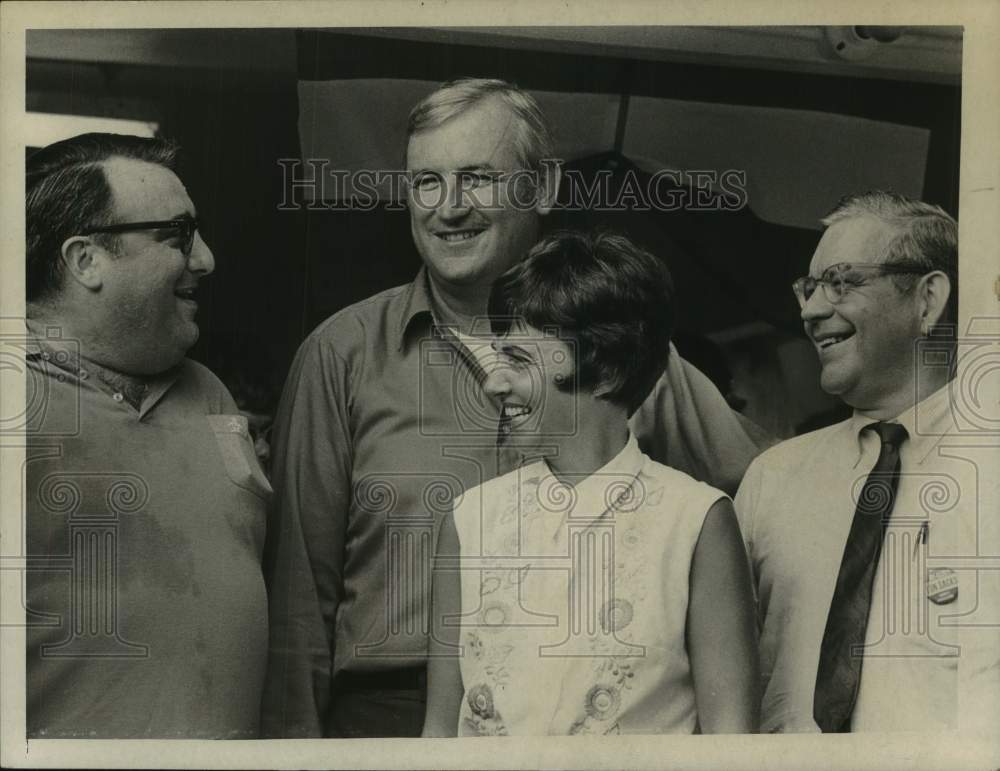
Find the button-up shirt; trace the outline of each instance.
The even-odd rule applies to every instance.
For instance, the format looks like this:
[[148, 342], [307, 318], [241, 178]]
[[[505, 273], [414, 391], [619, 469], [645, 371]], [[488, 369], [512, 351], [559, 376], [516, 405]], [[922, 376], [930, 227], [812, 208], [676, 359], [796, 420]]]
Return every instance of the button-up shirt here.
[[[425, 664], [429, 629], [430, 568], [437, 527], [457, 495], [515, 468], [522, 459], [514, 450], [496, 446], [498, 411], [484, 391], [485, 370], [454, 333], [436, 323], [424, 268], [413, 283], [386, 291], [339, 312], [318, 327], [302, 344], [289, 374], [275, 422], [273, 479], [278, 509], [269, 532], [271, 562], [271, 656], [263, 709], [266, 736], [322, 736], [334, 679], [340, 671], [382, 671]], [[640, 444], [652, 457], [725, 489], [733, 490], [760, 445], [709, 381], [674, 353], [665, 376], [631, 422]]]
[[[875, 576], [859, 690], [851, 724], [851, 731], [922, 730], [957, 726], [959, 714], [973, 716], [980, 696], [1000, 686], [1000, 640], [996, 625], [996, 571], [979, 570], [976, 561], [989, 553], [983, 539], [997, 530], [982, 507], [996, 501], [996, 448], [962, 446], [962, 435], [954, 429], [952, 391], [947, 385], [898, 417], [910, 437], [900, 446], [900, 480]], [[843, 422], [784, 442], [760, 455], [751, 465], [736, 497], [736, 509], [751, 560], [759, 606], [763, 687], [762, 732], [818, 731], [813, 718], [813, 699], [821, 645], [844, 549], [861, 489], [880, 452], [879, 436], [863, 428], [875, 421], [858, 414]]]

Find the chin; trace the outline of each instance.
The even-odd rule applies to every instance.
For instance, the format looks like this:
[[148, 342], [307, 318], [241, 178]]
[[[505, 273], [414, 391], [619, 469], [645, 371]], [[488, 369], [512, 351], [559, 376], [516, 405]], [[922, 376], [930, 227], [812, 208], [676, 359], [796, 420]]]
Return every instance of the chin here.
[[823, 391], [831, 395], [842, 397], [853, 385], [854, 378], [851, 377], [851, 373], [842, 371], [843, 369], [835, 364], [826, 366], [821, 370], [820, 377], [820, 385]]
[[178, 346], [184, 353], [196, 344], [200, 336], [200, 330], [196, 323], [192, 322], [186, 322], [176, 336]]

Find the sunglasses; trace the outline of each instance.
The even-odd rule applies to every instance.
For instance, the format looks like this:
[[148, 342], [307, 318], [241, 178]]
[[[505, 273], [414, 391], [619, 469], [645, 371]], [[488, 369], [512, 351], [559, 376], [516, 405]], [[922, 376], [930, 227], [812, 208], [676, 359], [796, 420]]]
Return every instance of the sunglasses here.
[[171, 220], [125, 223], [89, 228], [81, 234], [88, 235], [99, 233], [111, 234], [143, 230], [153, 230], [168, 229], [177, 231], [181, 241], [181, 251], [185, 257], [190, 256], [193, 247], [194, 237], [199, 228], [199, 220], [188, 215]]

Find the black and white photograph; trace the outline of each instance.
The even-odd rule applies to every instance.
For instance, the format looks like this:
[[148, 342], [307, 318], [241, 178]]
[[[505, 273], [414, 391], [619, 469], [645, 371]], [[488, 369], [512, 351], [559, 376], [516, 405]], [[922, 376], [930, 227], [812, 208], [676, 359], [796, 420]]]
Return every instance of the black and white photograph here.
[[796, 14], [761, 2], [680, 9], [587, 4], [314, 3], [10, 3], [3, 9], [3, 270], [0, 393], [3, 765], [12, 767], [717, 768], [996, 768], [1000, 762], [1000, 182], [997, 4], [975, 2], [873, 10], [860, 3]]

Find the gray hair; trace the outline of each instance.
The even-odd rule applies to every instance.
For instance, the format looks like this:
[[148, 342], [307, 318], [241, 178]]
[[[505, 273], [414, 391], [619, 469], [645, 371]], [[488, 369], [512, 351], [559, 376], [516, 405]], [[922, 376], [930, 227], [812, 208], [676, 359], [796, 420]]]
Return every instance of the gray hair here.
[[[845, 196], [821, 222], [825, 227], [853, 217], [867, 216], [875, 218], [894, 230], [895, 234], [886, 249], [883, 259], [885, 263], [911, 263], [928, 271], [941, 271], [947, 275], [951, 283], [951, 294], [940, 323], [957, 323], [958, 228], [956, 220], [941, 207], [891, 192], [877, 190]], [[909, 291], [917, 282], [917, 277], [910, 275], [896, 275], [891, 277], [900, 291]]]
[[462, 78], [444, 84], [417, 104], [410, 113], [407, 126], [407, 137], [438, 126], [459, 115], [486, 99], [495, 96], [507, 106], [518, 120], [520, 127], [514, 141], [519, 160], [529, 169], [541, 170], [542, 161], [553, 158], [553, 147], [550, 130], [545, 117], [537, 102], [532, 96], [515, 85], [498, 79]]

